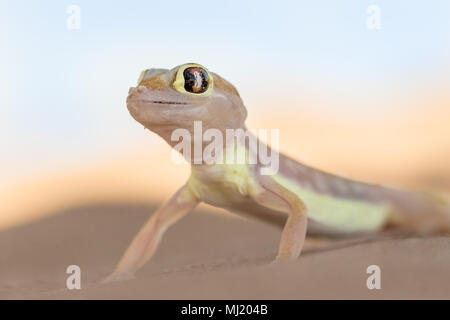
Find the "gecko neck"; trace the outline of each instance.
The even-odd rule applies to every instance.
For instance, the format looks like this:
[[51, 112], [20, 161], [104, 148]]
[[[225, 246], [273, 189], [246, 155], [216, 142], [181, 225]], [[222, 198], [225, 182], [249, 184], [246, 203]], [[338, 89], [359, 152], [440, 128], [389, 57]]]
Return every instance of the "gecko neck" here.
[[[217, 126], [213, 123], [205, 126], [201, 121], [196, 121], [191, 123], [186, 123], [182, 127], [174, 124], [168, 125], [152, 125], [149, 129], [165, 140], [173, 149], [181, 153], [188, 163], [195, 165], [202, 165], [211, 163], [208, 156], [218, 154], [219, 156], [229, 154], [231, 146], [235, 146], [239, 150], [248, 150], [248, 136], [254, 137], [247, 131], [246, 125], [240, 125], [233, 128], [225, 128]], [[235, 138], [238, 136], [245, 137], [240, 139]]]

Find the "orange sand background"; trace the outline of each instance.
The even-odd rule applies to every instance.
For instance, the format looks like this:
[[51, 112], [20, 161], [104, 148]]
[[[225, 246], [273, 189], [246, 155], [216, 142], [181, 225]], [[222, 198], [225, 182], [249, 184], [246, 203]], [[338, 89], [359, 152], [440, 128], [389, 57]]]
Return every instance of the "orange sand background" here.
[[[442, 86], [438, 94], [432, 90], [422, 93], [420, 98], [391, 101], [392, 109], [384, 107], [384, 111], [367, 113], [362, 112], [325, 112], [327, 107], [337, 102], [280, 100], [248, 103], [249, 115], [248, 128], [280, 128], [280, 150], [310, 165], [352, 178], [372, 182], [444, 190], [450, 188], [450, 99]], [[147, 131], [141, 132], [154, 141], [151, 145], [143, 144], [130, 152], [118, 146], [114, 155], [92, 158], [87, 157], [77, 166], [64, 166], [51, 172], [40, 172], [37, 164], [36, 173], [32, 178], [15, 180], [2, 185], [0, 192], [0, 229], [27, 222], [58, 210], [86, 204], [98, 204], [114, 202], [145, 203], [160, 202], [176, 190], [189, 176], [188, 164], [176, 165], [170, 161], [170, 149], [160, 138]], [[318, 108], [317, 112], [301, 110], [303, 104], [322, 104], [325, 108]], [[272, 108], [278, 105], [292, 105], [296, 108]]]

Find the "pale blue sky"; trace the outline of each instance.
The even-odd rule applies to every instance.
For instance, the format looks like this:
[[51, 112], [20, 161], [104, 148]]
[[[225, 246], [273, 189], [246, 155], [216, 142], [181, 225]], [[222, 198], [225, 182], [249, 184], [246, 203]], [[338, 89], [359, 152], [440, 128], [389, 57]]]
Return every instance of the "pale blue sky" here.
[[[0, 3], [1, 71], [0, 142], [8, 147], [3, 162], [28, 165], [30, 159], [47, 164], [66, 159], [76, 160], [81, 155], [108, 150], [137, 136], [137, 126], [128, 114], [124, 103], [129, 86], [133, 86], [141, 70], [150, 67], [170, 67], [190, 61], [198, 62], [228, 79], [238, 87], [244, 99], [262, 95], [294, 93], [304, 86], [333, 86], [355, 93], [366, 88], [384, 89], [406, 81], [427, 82], [450, 68], [450, 1], [368, 1], [364, 0], [322, 1], [143, 1], [128, 0], [120, 3], [109, 1], [42, 1], [4, 0]], [[66, 27], [66, 9], [71, 3], [81, 7], [81, 30], [69, 31]], [[366, 7], [376, 3], [381, 9], [381, 31], [368, 30], [366, 26]]]

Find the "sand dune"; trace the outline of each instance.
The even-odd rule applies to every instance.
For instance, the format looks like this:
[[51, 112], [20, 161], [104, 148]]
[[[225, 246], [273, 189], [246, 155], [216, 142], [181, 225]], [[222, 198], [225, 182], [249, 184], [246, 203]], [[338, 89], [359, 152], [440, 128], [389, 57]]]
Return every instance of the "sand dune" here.
[[[111, 270], [134, 234], [154, 208], [146, 206], [110, 205], [97, 207], [82, 207], [57, 214], [37, 222], [0, 233], [0, 298], [85, 299], [270, 299], [351, 298], [362, 299], [385, 298], [450, 298], [450, 284], [447, 280], [450, 268], [450, 237], [433, 237], [429, 238], [382, 236], [376, 238], [337, 240], [331, 242], [309, 241], [304, 253], [296, 262], [285, 265], [268, 265], [276, 252], [280, 231], [273, 227], [239, 218], [231, 219], [225, 214], [213, 215], [199, 209], [170, 229], [154, 259], [137, 274], [138, 279], [105, 285], [97, 284]], [[65, 286], [67, 266], [75, 264], [81, 267], [82, 289], [69, 291]], [[366, 286], [366, 267], [375, 264], [381, 267], [381, 290], [368, 290]]]

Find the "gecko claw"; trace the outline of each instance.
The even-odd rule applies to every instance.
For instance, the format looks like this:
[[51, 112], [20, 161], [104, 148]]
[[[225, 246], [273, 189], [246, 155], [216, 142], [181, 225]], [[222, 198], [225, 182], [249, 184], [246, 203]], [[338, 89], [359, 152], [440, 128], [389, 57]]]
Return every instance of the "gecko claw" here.
[[134, 274], [131, 272], [114, 272], [101, 281], [101, 284], [105, 284], [113, 282], [123, 281], [132, 280], [136, 278]]

